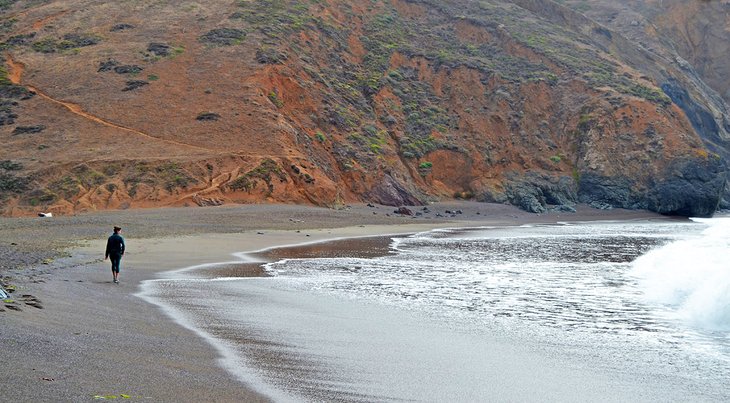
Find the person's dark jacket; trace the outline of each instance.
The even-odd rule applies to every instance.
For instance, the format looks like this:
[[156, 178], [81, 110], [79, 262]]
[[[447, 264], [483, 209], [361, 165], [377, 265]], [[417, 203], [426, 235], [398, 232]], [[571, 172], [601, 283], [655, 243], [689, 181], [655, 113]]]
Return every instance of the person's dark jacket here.
[[124, 254], [125, 248], [125, 244], [124, 239], [120, 234], [115, 233], [108, 238], [105, 255], [105, 258], [108, 258], [109, 256], [120, 257]]

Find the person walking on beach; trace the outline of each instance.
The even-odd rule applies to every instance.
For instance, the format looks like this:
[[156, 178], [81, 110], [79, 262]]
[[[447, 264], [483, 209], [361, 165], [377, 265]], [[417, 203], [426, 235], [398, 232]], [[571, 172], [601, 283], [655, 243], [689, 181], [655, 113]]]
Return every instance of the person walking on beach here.
[[113, 276], [113, 283], [119, 283], [118, 279], [120, 268], [120, 262], [125, 250], [125, 243], [124, 239], [120, 234], [121, 228], [117, 226], [114, 226], [112, 235], [108, 238], [105, 255], [105, 261], [108, 257], [111, 261], [111, 268]]

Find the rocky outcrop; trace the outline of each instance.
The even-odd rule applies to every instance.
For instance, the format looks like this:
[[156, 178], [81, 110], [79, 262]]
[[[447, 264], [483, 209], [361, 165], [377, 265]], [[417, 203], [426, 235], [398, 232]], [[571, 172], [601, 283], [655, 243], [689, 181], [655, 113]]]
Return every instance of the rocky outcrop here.
[[[713, 152], [721, 152], [725, 150], [726, 142], [721, 135], [721, 129], [712, 113], [704, 106], [691, 97], [687, 90], [675, 79], [671, 78], [661, 84], [662, 91], [669, 96], [673, 103], [682, 109], [697, 133], [710, 144]], [[722, 117], [724, 131], [730, 131], [730, 123], [726, 117]]]
[[647, 209], [663, 214], [704, 217], [710, 216], [717, 210], [721, 196], [725, 189], [727, 178], [727, 172], [725, 164], [716, 156], [711, 156], [704, 160], [696, 159], [675, 161], [669, 168], [666, 176], [655, 181], [650, 188], [645, 197]]
[[365, 195], [366, 200], [385, 205], [392, 206], [401, 206], [405, 205], [414, 206], [422, 205], [423, 203], [419, 198], [415, 196], [413, 190], [409, 191], [404, 185], [396, 180], [391, 176], [386, 174], [376, 183], [372, 187]]
[[576, 184], [572, 177], [553, 177], [531, 173], [523, 175], [513, 173], [508, 176], [508, 181], [505, 185], [505, 189], [504, 196], [509, 203], [519, 207], [527, 211], [535, 213], [542, 213], [550, 210], [573, 211], [577, 201]]
[[589, 204], [597, 208], [608, 208], [617, 207], [629, 209], [647, 209], [661, 214], [703, 217], [711, 216], [717, 209], [724, 191], [727, 178], [727, 172], [724, 164], [717, 156], [699, 159], [674, 161], [667, 170], [648, 184], [637, 183], [635, 179], [624, 177], [611, 177], [592, 174], [586, 174], [581, 177], [578, 195], [581, 202]]
[[636, 186], [633, 180], [624, 177], [604, 176], [593, 173], [587, 173], [580, 176], [579, 197], [580, 202], [588, 204], [596, 208], [607, 209], [616, 207], [630, 209], [638, 209], [645, 208], [646, 204], [642, 194], [635, 190]]
[[[727, 163], [730, 159], [730, 110], [726, 102], [730, 99], [727, 76], [729, 66], [727, 49], [730, 37], [726, 16], [730, 4], [726, 1], [703, 1], [665, 0], [658, 4], [651, 2], [621, 2], [602, 0], [567, 0], [561, 3], [566, 7], [578, 11], [612, 32], [613, 50], [633, 66], [658, 82], [666, 95], [682, 109], [709, 150], [718, 155]], [[730, 208], [730, 183], [725, 186], [720, 208]], [[540, 0], [530, 0], [525, 3], [534, 3]]]

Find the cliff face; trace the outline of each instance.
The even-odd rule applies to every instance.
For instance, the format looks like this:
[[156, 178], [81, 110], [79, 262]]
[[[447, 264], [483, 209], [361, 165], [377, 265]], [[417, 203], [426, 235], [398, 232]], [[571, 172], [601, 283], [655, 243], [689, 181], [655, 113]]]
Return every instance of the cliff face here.
[[[730, 98], [730, 84], [726, 78], [730, 72], [730, 55], [727, 51], [730, 44], [730, 1], [726, 0], [661, 0], [639, 1], [632, 0], [616, 1], [597, 0], [577, 1], [568, 0], [562, 3], [572, 10], [580, 13], [613, 32], [619, 32], [632, 46], [622, 46], [619, 52], [636, 67], [655, 80], [676, 105], [682, 109], [709, 150], [717, 154], [727, 163], [730, 159], [730, 122], [727, 102]], [[730, 208], [730, 185], [726, 185], [721, 205], [725, 209]], [[638, 57], [627, 57], [627, 50], [641, 52]]]
[[[710, 87], [714, 89], [726, 102], [730, 100], [730, 84], [726, 78], [730, 72], [730, 0], [650, 0], [646, 1], [631, 0], [617, 1], [599, 0], [575, 1], [567, 0], [563, 4], [622, 34], [644, 48], [679, 64], [689, 63], [685, 66], [694, 69]], [[683, 60], [675, 60], [678, 56]]]
[[578, 201], [601, 207], [645, 208], [667, 214], [712, 215], [725, 192], [728, 129], [725, 103], [684, 58], [679, 66], [670, 53], [654, 55], [618, 27], [599, 23], [604, 11], [591, 14], [564, 1], [466, 1], [404, 0], [359, 2], [338, 0], [304, 2], [261, 0], [209, 4], [148, 1], [114, 3], [78, 0], [49, 2], [25, 1], [8, 2], [0, 24], [7, 65], [0, 87], [0, 196], [3, 214], [22, 214], [39, 210], [63, 213], [93, 209], [275, 201], [335, 206], [350, 201], [369, 201], [392, 205], [422, 203], [433, 199], [457, 197], [511, 203], [537, 213], [553, 207], [568, 211]]

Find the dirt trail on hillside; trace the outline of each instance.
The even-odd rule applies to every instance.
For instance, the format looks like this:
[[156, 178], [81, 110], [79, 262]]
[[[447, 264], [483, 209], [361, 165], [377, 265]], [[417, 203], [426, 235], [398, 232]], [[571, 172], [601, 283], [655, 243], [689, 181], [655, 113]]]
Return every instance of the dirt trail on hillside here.
[[6, 56], [6, 63], [9, 67], [8, 72], [8, 78], [13, 84], [22, 85], [35, 93], [42, 98], [54, 103], [62, 106], [74, 114], [99, 124], [109, 127], [133, 133], [146, 138], [156, 141], [160, 141], [179, 146], [209, 153], [214, 152], [206, 148], [170, 140], [162, 139], [153, 136], [141, 131], [114, 123], [84, 111], [82, 107], [76, 104], [56, 99], [52, 97], [35, 87], [27, 84], [22, 84], [22, 76], [25, 66], [20, 62], [15, 61], [9, 53]]
[[209, 181], [208, 187], [190, 192], [187, 193], [177, 198], [176, 203], [178, 203], [188, 199], [192, 199], [194, 201], [199, 198], [204, 198], [204, 196], [212, 192], [219, 191], [221, 190], [222, 186], [238, 176], [240, 170], [237, 168], [229, 172], [224, 172]]
[[15, 62], [8, 53], [6, 57], [6, 62], [8, 66], [8, 78], [12, 84], [20, 85], [21, 80], [24, 69], [23, 63]]
[[235, 152], [223, 152], [216, 150], [167, 139], [162, 139], [136, 129], [118, 124], [112, 122], [87, 112], [79, 105], [54, 98], [35, 87], [31, 85], [22, 83], [22, 77], [26, 66], [21, 62], [14, 60], [10, 53], [6, 53], [5, 61], [8, 67], [8, 79], [14, 84], [23, 86], [34, 92], [42, 98], [51, 102], [62, 106], [72, 113], [76, 115], [99, 124], [116, 129], [130, 132], [148, 139], [191, 149], [213, 155], [227, 155], [243, 157], [269, 157], [288, 158], [288, 155]]
[[66, 14], [70, 11], [66, 10], [65, 10], [48, 16], [36, 21], [32, 25], [32, 29], [36, 31], [39, 30], [45, 26], [50, 21]]

